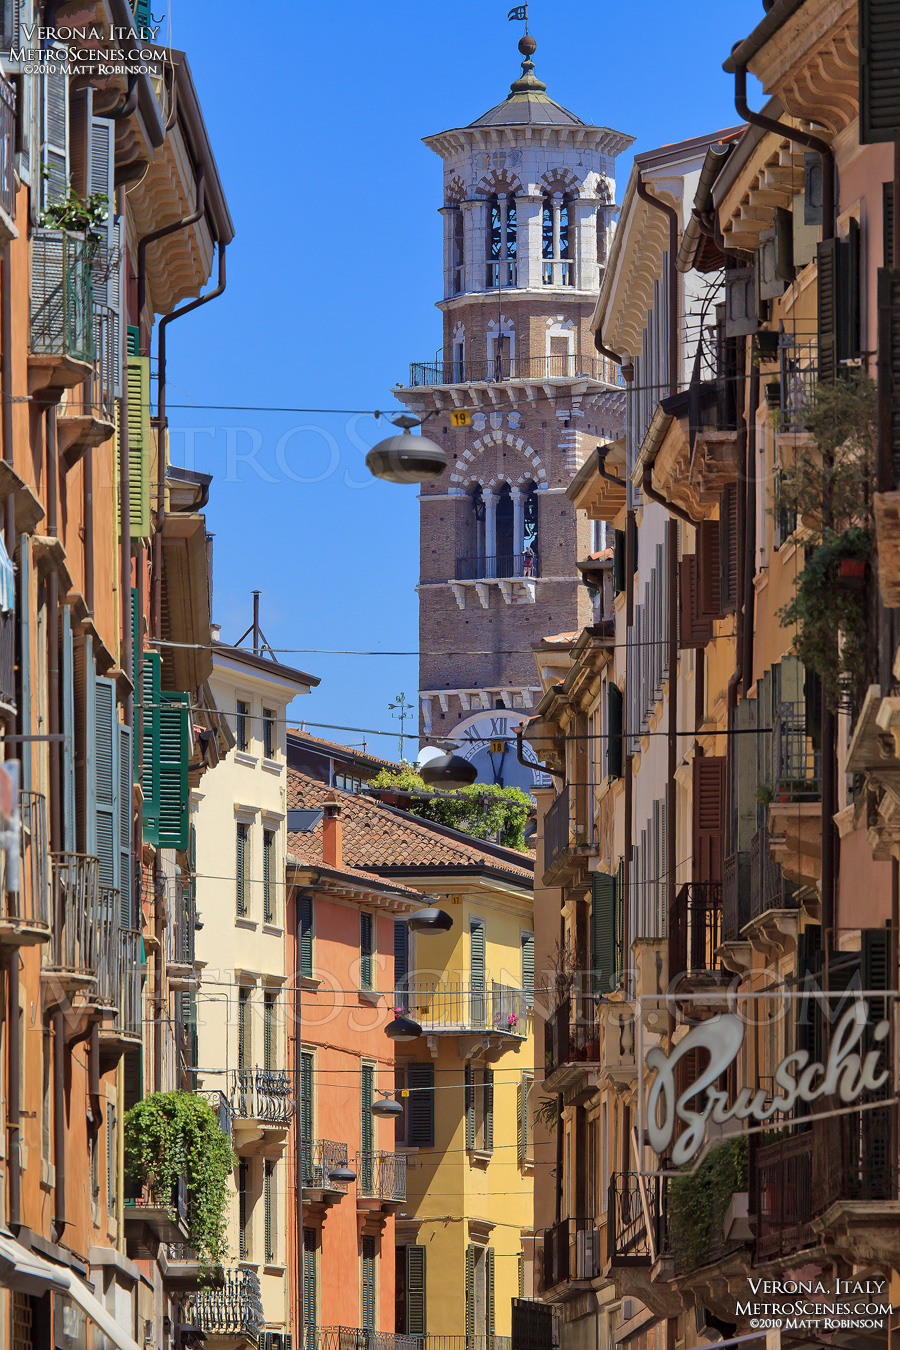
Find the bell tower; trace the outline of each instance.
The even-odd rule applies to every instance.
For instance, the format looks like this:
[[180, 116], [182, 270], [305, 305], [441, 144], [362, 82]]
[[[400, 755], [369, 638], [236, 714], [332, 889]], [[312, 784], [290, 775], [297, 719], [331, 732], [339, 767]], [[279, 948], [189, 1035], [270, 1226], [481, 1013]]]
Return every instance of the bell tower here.
[[438, 359], [411, 364], [408, 382], [393, 389], [398, 399], [415, 415], [430, 414], [424, 434], [444, 446], [450, 465], [444, 477], [422, 486], [420, 512], [420, 723], [424, 734], [458, 739], [484, 781], [531, 787], [535, 777], [516, 761], [511, 731], [531, 710], [539, 693], [530, 645], [548, 635], [579, 629], [591, 621], [589, 600], [573, 566], [599, 543], [564, 494], [569, 481], [596, 445], [623, 433], [624, 401], [614, 365], [595, 351], [588, 325], [603, 274], [613, 212], [615, 159], [634, 139], [609, 128], [589, 124], [549, 98], [532, 60], [538, 45], [528, 33], [519, 41], [523, 67], [505, 99], [473, 122], [424, 139], [443, 161], [443, 342]]

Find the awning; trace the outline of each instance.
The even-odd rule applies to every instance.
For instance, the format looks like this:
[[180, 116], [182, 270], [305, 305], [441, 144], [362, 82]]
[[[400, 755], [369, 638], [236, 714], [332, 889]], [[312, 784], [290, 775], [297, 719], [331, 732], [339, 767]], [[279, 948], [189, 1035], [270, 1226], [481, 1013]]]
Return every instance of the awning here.
[[114, 1350], [141, 1350], [137, 1342], [118, 1324], [97, 1299], [89, 1287], [68, 1268], [51, 1263], [23, 1246], [11, 1237], [0, 1233], [0, 1285], [31, 1295], [40, 1296], [50, 1291], [70, 1298], [78, 1305], [105, 1336]]

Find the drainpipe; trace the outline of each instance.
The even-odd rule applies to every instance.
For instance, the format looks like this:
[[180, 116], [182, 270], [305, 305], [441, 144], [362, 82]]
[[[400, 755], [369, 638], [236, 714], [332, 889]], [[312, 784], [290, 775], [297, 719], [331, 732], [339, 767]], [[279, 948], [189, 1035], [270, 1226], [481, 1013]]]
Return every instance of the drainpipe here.
[[109, 120], [116, 121], [132, 115], [137, 109], [139, 94], [139, 83], [138, 76], [131, 75], [127, 94], [124, 104], [103, 116]]
[[736, 506], [736, 538], [737, 573], [735, 593], [735, 668], [729, 680], [727, 690], [727, 706], [730, 718], [737, 704], [737, 691], [744, 678], [743, 657], [743, 632], [744, 616], [743, 611], [745, 588], [745, 570], [748, 565], [747, 551], [745, 543], [746, 531], [746, 507], [745, 492], [748, 480], [747, 467], [747, 436], [746, 419], [742, 417], [738, 433], [738, 486]]
[[[130, 483], [129, 398], [128, 387], [125, 324], [120, 324], [120, 348], [119, 359], [122, 372], [119, 449], [121, 539], [120, 540], [121, 606], [123, 670], [132, 687], [126, 699], [125, 714], [126, 724], [132, 732], [132, 746], [134, 742], [134, 656], [132, 638], [131, 577]], [[124, 186], [117, 191], [117, 207], [119, 215], [124, 219], [126, 214], [127, 198]]]
[[64, 1015], [58, 1008], [53, 1015], [53, 1063], [54, 1085], [53, 1120], [55, 1177], [54, 1182], [54, 1213], [55, 1239], [57, 1243], [62, 1241], [67, 1223], [66, 1212], [66, 1157], [65, 1098], [65, 1054]]
[[662, 505], [668, 512], [695, 528], [699, 524], [687, 512], [677, 505], [669, 501], [654, 488], [652, 482], [652, 464], [644, 462], [642, 478], [642, 492], [649, 498], [655, 502]]
[[[53, 567], [47, 577], [48, 720], [51, 737], [56, 737], [60, 733], [59, 680], [59, 580], [57, 571]], [[47, 407], [45, 414], [46, 464], [47, 474], [47, 529], [51, 538], [58, 535], [57, 483], [58, 469], [57, 410], [54, 405]], [[50, 776], [50, 852], [59, 852], [62, 846], [60, 742], [52, 738], [49, 744]]]
[[627, 486], [624, 480], [606, 470], [605, 465], [606, 458], [610, 448], [608, 445], [597, 446], [597, 471], [600, 477], [609, 482], [621, 488]]
[[[12, 331], [11, 268], [8, 242], [0, 254], [0, 401], [2, 408], [0, 415], [0, 428], [2, 432], [2, 452], [4, 461], [12, 465], [14, 457], [13, 441], [12, 364]], [[15, 502], [13, 494], [7, 494], [4, 506], [4, 532], [7, 551], [12, 560], [15, 555]]]
[[93, 618], [95, 594], [94, 573], [94, 531], [93, 508], [93, 450], [89, 446], [84, 455], [83, 492], [84, 539], [85, 603], [90, 614]]
[[146, 255], [149, 245], [174, 233], [198, 223], [205, 215], [205, 170], [202, 165], [195, 175], [195, 197], [197, 204], [196, 209], [188, 215], [148, 234], [139, 240], [138, 251], [138, 273], [137, 278], [138, 286], [137, 313], [138, 323], [141, 324], [146, 301]]
[[823, 205], [822, 234], [824, 241], [833, 238], [835, 231], [835, 165], [832, 147], [820, 137], [768, 117], [761, 113], [752, 111], [747, 102], [747, 64], [735, 65], [735, 107], [738, 114], [751, 124], [784, 137], [793, 143], [801, 145], [814, 151], [819, 155], [822, 167], [822, 183]]
[[[226, 285], [226, 249], [224, 244], [218, 243], [218, 284], [214, 289], [170, 314], [164, 315], [159, 325], [158, 348], [158, 403], [157, 424], [160, 432], [164, 432], [166, 424], [166, 391], [167, 357], [166, 342], [168, 325], [219, 297], [224, 292]], [[152, 569], [152, 632], [155, 639], [161, 639], [162, 568], [162, 534], [165, 518], [166, 461], [161, 446], [158, 461], [156, 545], [153, 550]]]
[[757, 412], [759, 400], [760, 375], [758, 366], [751, 361], [749, 380], [749, 405], [747, 413], [746, 452], [745, 458], [746, 478], [746, 499], [744, 541], [744, 555], [742, 647], [739, 662], [745, 689], [753, 682], [755, 604], [756, 504], [757, 442]]
[[7, 969], [7, 1024], [9, 1040], [8, 1063], [7, 1123], [8, 1155], [8, 1217], [10, 1226], [16, 1231], [21, 1222], [20, 1102], [20, 1053], [19, 950], [11, 947]]

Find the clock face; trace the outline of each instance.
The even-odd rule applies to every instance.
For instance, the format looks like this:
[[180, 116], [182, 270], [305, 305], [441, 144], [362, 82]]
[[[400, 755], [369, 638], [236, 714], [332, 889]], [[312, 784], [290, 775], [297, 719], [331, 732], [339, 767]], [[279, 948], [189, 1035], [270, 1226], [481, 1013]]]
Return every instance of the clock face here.
[[525, 713], [498, 710], [479, 714], [461, 723], [450, 733], [458, 743], [458, 753], [477, 769], [479, 782], [496, 784], [503, 787], [518, 787], [529, 794], [534, 788], [552, 786], [552, 779], [542, 768], [533, 749], [527, 742], [523, 742], [523, 757], [529, 762], [527, 768], [518, 761], [515, 729], [527, 718]]

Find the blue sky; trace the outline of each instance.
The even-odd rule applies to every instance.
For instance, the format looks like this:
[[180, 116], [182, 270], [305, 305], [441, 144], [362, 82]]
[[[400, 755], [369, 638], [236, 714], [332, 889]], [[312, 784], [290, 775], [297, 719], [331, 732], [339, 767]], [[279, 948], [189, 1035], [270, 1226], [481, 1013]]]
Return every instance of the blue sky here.
[[[275, 3], [254, 12], [235, 0], [219, 0], [213, 22], [205, 5], [179, 4], [171, 14], [171, 45], [187, 51], [236, 228], [225, 296], [170, 329], [170, 429], [173, 460], [215, 475], [206, 520], [215, 537], [215, 617], [226, 641], [235, 641], [251, 621], [251, 590], [261, 589], [263, 628], [273, 648], [415, 651], [418, 514], [415, 489], [374, 482], [362, 462], [386, 425], [351, 410], [396, 409], [390, 390], [413, 360], [431, 360], [441, 338], [437, 300], [441, 283], [440, 161], [421, 144], [421, 136], [470, 121], [502, 99], [519, 70], [520, 24], [507, 23], [508, 0], [456, 0], [427, 7], [399, 0], [336, 5]], [[631, 133], [636, 152], [734, 124], [732, 81], [720, 68], [731, 46], [763, 17], [760, 0], [701, 0], [674, 10], [669, 0], [561, 4], [559, 0], [531, 0], [530, 27], [538, 42], [536, 69], [551, 96], [585, 119]], [[290, 715], [313, 722], [380, 729], [396, 728], [387, 707], [401, 690], [414, 701], [417, 679], [416, 657], [331, 656], [304, 652], [279, 658], [322, 677], [318, 691], [295, 702]], [[331, 414], [228, 411], [223, 405], [347, 410]], [[368, 737], [369, 749], [393, 756], [397, 742]], [[619, 159], [617, 182], [625, 185], [631, 154]], [[319, 733], [359, 744], [361, 735]]]

